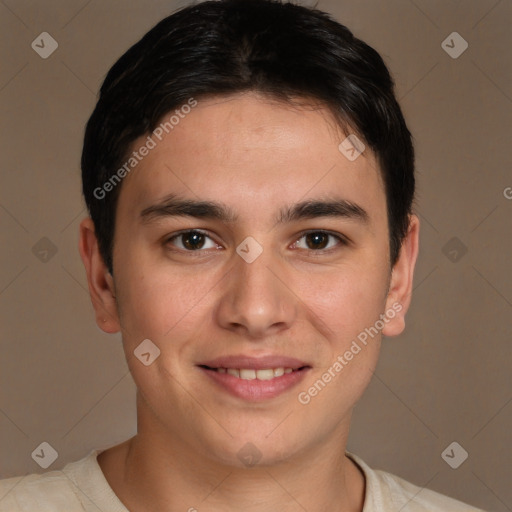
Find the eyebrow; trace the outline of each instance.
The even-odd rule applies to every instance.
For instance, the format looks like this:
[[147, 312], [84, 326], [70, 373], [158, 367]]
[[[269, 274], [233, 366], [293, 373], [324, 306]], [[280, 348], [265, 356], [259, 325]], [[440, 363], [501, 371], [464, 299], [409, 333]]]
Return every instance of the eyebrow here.
[[[229, 224], [237, 221], [239, 217], [230, 207], [219, 202], [207, 201], [199, 201], [180, 198], [175, 195], [171, 194], [158, 203], [143, 209], [140, 214], [143, 223], [149, 223], [163, 218], [174, 217], [190, 217], [222, 221]], [[310, 199], [282, 208], [278, 215], [276, 224], [288, 223], [304, 219], [311, 219], [319, 217], [333, 217], [359, 221], [365, 224], [369, 224], [369, 215], [365, 209], [355, 203], [342, 198], [328, 199]]]

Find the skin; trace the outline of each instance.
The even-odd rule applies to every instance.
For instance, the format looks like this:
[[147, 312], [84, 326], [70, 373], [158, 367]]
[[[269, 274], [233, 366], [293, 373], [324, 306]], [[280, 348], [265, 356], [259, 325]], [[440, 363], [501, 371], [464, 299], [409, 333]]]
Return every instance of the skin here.
[[[299, 107], [273, 101], [255, 93], [203, 100], [124, 178], [117, 208], [114, 247], [114, 278], [109, 274], [100, 255], [91, 219], [81, 221], [80, 248], [98, 324], [107, 334], [121, 331], [128, 365], [137, 386], [138, 434], [133, 438], [100, 454], [98, 461], [112, 489], [131, 511], [179, 510], [240, 511], [362, 511], [366, 481], [360, 470], [345, 454], [352, 411], [370, 381], [379, 357], [381, 337], [401, 334], [411, 296], [414, 268], [418, 252], [419, 220], [414, 214], [397, 263], [391, 269], [385, 193], [376, 158], [368, 148], [352, 163], [337, 148], [346, 136], [325, 107]], [[220, 391], [196, 366], [201, 361], [232, 354], [264, 355], [277, 354], [298, 358], [312, 366], [301, 383], [277, 397], [259, 402], [249, 402]], [[193, 200], [221, 201], [239, 217], [234, 223], [188, 217], [157, 218], [145, 223], [139, 213], [171, 193]], [[320, 217], [275, 224], [280, 209], [306, 199], [344, 198], [362, 207], [368, 213], [368, 223], [354, 218]], [[307, 390], [349, 348], [354, 338], [398, 302], [403, 308], [306, 406], [297, 401], [298, 392]], [[199, 229], [207, 233], [202, 252], [187, 250], [183, 237], [168, 241], [175, 232], [187, 229]], [[264, 248], [262, 254], [250, 265], [235, 252], [238, 245], [250, 235]], [[144, 338], [159, 346], [160, 356], [147, 367], [132, 354]], [[325, 230], [350, 239], [346, 245], [329, 236], [327, 247], [308, 244], [303, 232]], [[246, 467], [236, 454], [248, 441], [257, 447], [262, 457], [254, 467]], [[145, 136], [132, 146], [141, 147]]]

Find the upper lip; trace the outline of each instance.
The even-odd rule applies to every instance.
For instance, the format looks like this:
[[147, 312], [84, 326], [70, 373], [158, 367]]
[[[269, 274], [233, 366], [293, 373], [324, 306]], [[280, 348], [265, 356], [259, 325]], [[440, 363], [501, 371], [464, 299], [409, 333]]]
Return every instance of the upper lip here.
[[257, 370], [264, 369], [281, 368], [279, 367], [296, 369], [308, 366], [306, 363], [298, 359], [285, 356], [275, 355], [271, 355], [258, 357], [243, 355], [233, 355], [229, 356], [224, 356], [200, 363], [199, 366], [206, 366], [210, 368], [222, 368], [245, 369], [252, 369]]

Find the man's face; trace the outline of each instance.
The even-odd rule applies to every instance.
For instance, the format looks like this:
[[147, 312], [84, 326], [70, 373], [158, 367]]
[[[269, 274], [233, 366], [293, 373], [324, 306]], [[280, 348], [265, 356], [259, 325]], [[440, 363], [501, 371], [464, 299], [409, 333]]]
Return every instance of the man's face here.
[[[352, 162], [337, 148], [345, 138], [326, 109], [302, 109], [271, 102], [253, 93], [202, 101], [158, 143], [123, 182], [117, 209], [114, 251], [114, 284], [126, 358], [139, 390], [139, 426], [182, 443], [218, 461], [241, 465], [237, 453], [249, 442], [262, 454], [262, 463], [271, 463], [314, 448], [319, 442], [347, 437], [351, 410], [369, 383], [378, 358], [381, 334], [369, 336], [356, 354], [353, 343], [361, 332], [372, 327], [395, 301], [388, 289], [391, 274], [385, 191], [376, 160], [369, 147]], [[216, 203], [229, 218], [213, 215], [211, 208], [195, 208], [192, 215], [173, 215], [175, 208], [154, 208], [167, 200]], [[146, 367], [133, 353], [146, 338], [159, 348], [161, 354]], [[295, 206], [309, 202], [326, 203], [312, 208]], [[132, 146], [135, 150], [147, 140], [144, 136]], [[395, 320], [387, 321], [385, 329], [392, 331]], [[352, 348], [353, 358], [342, 357]]]

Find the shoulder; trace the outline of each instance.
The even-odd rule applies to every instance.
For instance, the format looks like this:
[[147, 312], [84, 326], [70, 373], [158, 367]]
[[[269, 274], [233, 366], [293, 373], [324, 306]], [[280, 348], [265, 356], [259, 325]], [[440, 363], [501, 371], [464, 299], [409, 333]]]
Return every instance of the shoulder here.
[[428, 489], [417, 486], [395, 475], [382, 471], [376, 471], [377, 475], [384, 485], [388, 487], [391, 496], [396, 505], [402, 507], [404, 512], [445, 512], [449, 510], [452, 512], [483, 512], [482, 510], [465, 503]]
[[0, 480], [0, 512], [53, 512], [57, 511], [76, 512], [84, 512], [102, 510], [105, 505], [107, 510], [126, 512], [107, 483], [96, 460], [99, 450], [94, 450], [81, 460], [67, 464], [62, 470], [57, 470], [39, 474], [33, 474]]
[[72, 512], [84, 510], [76, 496], [75, 486], [62, 471], [53, 471], [41, 474], [30, 474], [25, 476], [6, 479], [0, 481], [0, 512], [26, 512], [30, 511], [47, 512], [58, 510], [68, 510]]
[[413, 484], [393, 474], [380, 470], [373, 470], [359, 457], [350, 453], [346, 453], [359, 466], [365, 475], [366, 483], [365, 503], [363, 512], [382, 512], [390, 510], [399, 510], [403, 512], [447, 512], [485, 512], [480, 509], [431, 490]]

